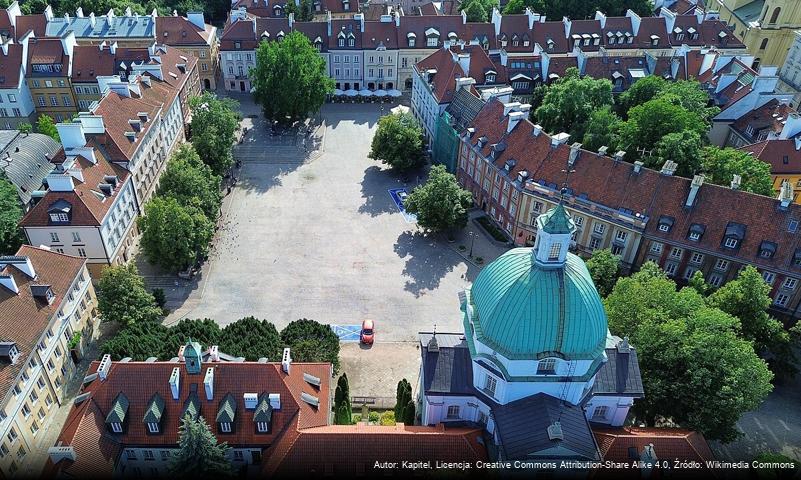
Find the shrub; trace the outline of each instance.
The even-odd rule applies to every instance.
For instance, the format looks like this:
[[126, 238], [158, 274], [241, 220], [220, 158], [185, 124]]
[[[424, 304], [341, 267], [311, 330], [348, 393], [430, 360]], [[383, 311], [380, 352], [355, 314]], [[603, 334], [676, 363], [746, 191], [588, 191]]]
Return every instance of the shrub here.
[[482, 228], [486, 231], [497, 241], [503, 242], [507, 242], [508, 239], [504, 232], [499, 229], [495, 224], [490, 221], [488, 217], [483, 216], [478, 218], [477, 217], [477, 221]]
[[393, 426], [396, 424], [395, 413], [391, 410], [383, 412], [380, 416], [380, 425], [385, 426]]

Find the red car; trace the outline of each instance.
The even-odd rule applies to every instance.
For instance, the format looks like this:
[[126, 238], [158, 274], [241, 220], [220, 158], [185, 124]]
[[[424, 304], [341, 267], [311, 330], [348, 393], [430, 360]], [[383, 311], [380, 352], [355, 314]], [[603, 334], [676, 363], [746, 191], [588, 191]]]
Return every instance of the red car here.
[[360, 342], [368, 345], [372, 345], [374, 341], [374, 324], [373, 320], [367, 319], [363, 321], [360, 334]]

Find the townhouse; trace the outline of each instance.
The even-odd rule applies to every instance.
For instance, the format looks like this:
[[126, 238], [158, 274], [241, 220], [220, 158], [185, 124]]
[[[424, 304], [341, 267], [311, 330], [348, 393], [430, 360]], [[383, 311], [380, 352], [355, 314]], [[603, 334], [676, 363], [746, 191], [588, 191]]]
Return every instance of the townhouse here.
[[104, 42], [109, 43], [116, 42], [123, 47], [146, 47], [156, 41], [156, 20], [157, 14], [155, 10], [149, 15], [138, 15], [132, 13], [129, 6], [121, 16], [116, 15], [113, 9], [104, 14], [96, 15], [93, 11], [86, 16], [80, 6], [73, 16], [66, 14], [62, 17], [53, 16], [52, 8], [47, 7], [43, 14], [46, 20], [45, 36], [50, 37], [61, 38], [69, 32], [73, 32], [77, 43], [83, 45], [98, 45]]
[[[20, 222], [29, 244], [46, 246], [55, 252], [86, 259], [88, 272], [97, 279], [105, 266], [125, 263], [129, 259], [128, 250], [136, 231], [135, 222], [139, 209], [130, 173], [109, 161], [101, 150], [87, 145], [86, 134], [87, 128], [80, 122], [57, 124], [64, 147], [62, 154], [53, 160], [54, 168], [45, 180], [46, 189], [36, 203]], [[96, 131], [103, 127], [103, 118], [92, 117]]]
[[219, 43], [217, 37], [217, 27], [206, 23], [203, 12], [187, 12], [185, 17], [176, 15], [156, 17], [156, 37], [160, 43], [178, 48], [186, 54], [197, 58], [200, 81], [204, 90], [216, 90], [218, 72], [219, 68]]
[[364, 61], [364, 52], [362, 48], [362, 42], [365, 25], [363, 14], [356, 14], [353, 19], [329, 19], [328, 26], [329, 76], [335, 81], [335, 88], [345, 91], [350, 90], [359, 90], [364, 88], [364, 77], [363, 73]]
[[71, 81], [79, 111], [86, 111], [95, 102], [100, 100], [103, 95], [100, 85], [100, 78], [116, 76], [125, 81], [133, 71], [133, 64], [146, 62], [154, 51], [154, 47], [144, 48], [119, 48], [115, 42], [109, 45], [102, 43], [96, 46], [91, 45], [77, 46], [74, 49], [73, 67]]
[[26, 246], [20, 248], [16, 255], [0, 257], [0, 345], [0, 460], [0, 475], [5, 477], [38, 475], [42, 465], [29, 465], [29, 461], [49, 445], [44, 443], [42, 433], [50, 423], [58, 406], [72, 399], [64, 397], [66, 385], [76, 370], [75, 362], [80, 358], [83, 346], [92, 341], [99, 323], [96, 297], [84, 259], [54, 252], [44, 247]]
[[527, 120], [528, 106], [513, 102], [505, 104], [494, 100], [483, 107], [470, 127], [462, 132], [457, 177], [462, 185], [472, 193], [476, 202], [518, 245], [532, 244], [538, 230], [532, 219], [563, 198], [577, 226], [573, 249], [588, 254], [597, 248], [609, 248], [620, 257], [624, 268], [629, 269], [652, 259], [679, 282], [684, 282], [700, 269], [710, 285], [717, 287], [732, 279], [746, 264], [757, 267], [770, 287], [774, 313], [798, 318], [801, 295], [797, 287], [801, 278], [801, 248], [797, 237], [801, 208], [793, 203], [793, 186], [786, 182], [776, 199], [739, 191], [739, 178], [733, 177], [730, 187], [709, 185], [700, 174], [691, 180], [674, 176], [676, 165], [668, 161], [660, 172], [645, 168], [638, 162], [630, 164], [623, 161], [625, 151], [609, 155], [605, 147], [598, 152], [587, 152], [577, 143], [569, 144], [568, 134], [548, 135]]
[[[750, 153], [756, 158], [770, 165], [771, 174], [775, 193], [780, 193], [786, 182], [794, 189], [801, 189], [801, 117], [797, 112], [793, 112], [784, 117], [772, 117], [773, 124], [780, 127], [778, 134], [773, 133], [760, 141], [741, 147], [742, 151]], [[793, 193], [795, 203], [799, 203], [798, 193]]]
[[16, 128], [22, 123], [33, 123], [35, 110], [32, 97], [25, 76], [28, 59], [28, 37], [24, 37], [19, 43], [15, 43], [13, 38], [5, 36], [0, 44], [0, 85], [0, 128], [10, 129]]
[[27, 70], [25, 76], [36, 110], [36, 116], [48, 115], [57, 122], [68, 120], [78, 111], [70, 79], [72, 74], [73, 52], [76, 43], [74, 33], [69, 32], [60, 38], [38, 38], [32, 34], [27, 36], [28, 48]]
[[[292, 361], [290, 348], [284, 349], [280, 362], [248, 361], [228, 355], [215, 346], [206, 346], [190, 341], [176, 349], [176, 357], [168, 361], [116, 361], [108, 355], [93, 363], [56, 445], [49, 449], [49, 459], [44, 472], [45, 477], [108, 477], [137, 478], [165, 476], [171, 458], [176, 453], [180, 420], [188, 415], [193, 419], [204, 418], [214, 435], [231, 447], [229, 458], [238, 474], [269, 477], [305, 477], [327, 472], [331, 475], [350, 476], [394, 473], [401, 475], [400, 461], [474, 461], [487, 459], [487, 452], [478, 440], [481, 431], [475, 427], [330, 425], [332, 366], [327, 363], [301, 363]], [[397, 469], [378, 469], [375, 460], [376, 451], [389, 462], [397, 461]]]

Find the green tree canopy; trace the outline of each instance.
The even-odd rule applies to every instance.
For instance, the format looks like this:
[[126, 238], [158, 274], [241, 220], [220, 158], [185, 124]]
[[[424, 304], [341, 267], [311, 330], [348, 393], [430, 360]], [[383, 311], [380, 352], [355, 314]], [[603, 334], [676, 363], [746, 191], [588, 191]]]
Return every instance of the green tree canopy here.
[[104, 270], [98, 283], [98, 305], [103, 321], [116, 321], [125, 326], [142, 323], [155, 322], [160, 319], [162, 311], [156, 304], [153, 295], [146, 290], [143, 280], [134, 264], [130, 262], [128, 265], [110, 266]]
[[434, 231], [442, 231], [464, 227], [467, 222], [467, 211], [472, 204], [472, 198], [469, 192], [459, 186], [454, 175], [447, 172], [444, 166], [436, 165], [431, 168], [427, 181], [422, 185], [414, 189], [405, 201], [405, 207], [408, 212], [416, 215], [418, 225], [427, 230]]
[[292, 357], [294, 361], [305, 362], [329, 362], [333, 365], [335, 373], [339, 368], [339, 352], [340, 348], [339, 339], [329, 326], [306, 318], [290, 322], [281, 332], [280, 336], [284, 345], [292, 349]]
[[772, 375], [765, 362], [756, 355], [750, 342], [738, 337], [739, 320], [720, 309], [707, 305], [703, 297], [691, 287], [676, 291], [676, 284], [649, 262], [641, 271], [630, 277], [620, 279], [605, 301], [611, 332], [629, 337], [637, 350], [646, 396], [635, 404], [635, 409], [651, 426], [658, 417], [668, 418], [685, 427], [700, 431], [709, 439], [731, 441], [739, 435], [735, 424], [744, 412], [755, 409], [770, 392]]
[[[415, 408], [412, 396], [412, 388], [407, 379], [403, 378], [398, 384], [396, 390], [396, 404], [394, 408], [394, 418], [398, 421], [402, 421], [407, 425], [414, 425]], [[411, 413], [408, 411], [411, 404]], [[411, 423], [409, 423], [409, 419], [411, 419]]]
[[463, 0], [460, 6], [460, 11], [465, 12], [468, 22], [486, 22], [490, 20], [491, 14], [494, 8], [498, 7], [498, 0]]
[[741, 179], [740, 189], [745, 191], [768, 196], [773, 196], [773, 184], [770, 173], [770, 165], [745, 152], [729, 147], [723, 149], [712, 146], [703, 148], [702, 155], [702, 166], [705, 176], [705, 181], [722, 186], [729, 186], [735, 174], [740, 175]]
[[152, 356], [156, 356], [161, 360], [168, 360], [177, 355], [178, 347], [176, 347], [169, 357], [164, 357], [162, 353], [168, 349], [165, 340], [168, 328], [158, 322], [148, 321], [127, 325], [116, 334], [101, 345], [101, 353], [110, 354], [113, 360], [118, 360], [129, 357], [136, 361], [143, 361]]
[[169, 474], [174, 477], [190, 479], [205, 478], [226, 478], [233, 477], [234, 471], [228, 457], [230, 448], [226, 443], [218, 444], [217, 439], [201, 415], [196, 421], [187, 415], [181, 422], [180, 428], [177, 454], [172, 457], [169, 466]]
[[617, 115], [612, 110], [610, 106], [606, 105], [597, 109], [592, 112], [583, 138], [583, 148], [593, 151], [597, 151], [602, 146], [607, 146], [610, 152], [614, 152], [617, 148], [618, 140], [618, 133], [623, 123]]
[[246, 317], [228, 325], [223, 329], [219, 343], [220, 350], [229, 354], [243, 357], [249, 361], [256, 361], [265, 356], [270, 361], [279, 361], [282, 353], [282, 343], [278, 332], [274, 325], [266, 320], [260, 320], [252, 316]]
[[593, 251], [591, 258], [586, 261], [586, 265], [588, 269], [599, 294], [605, 298], [612, 290], [620, 274], [620, 257], [612, 254], [609, 249], [599, 249]]
[[388, 165], [395, 169], [403, 171], [419, 167], [426, 161], [423, 152], [423, 132], [415, 118], [409, 113], [396, 113], [380, 117], [378, 127], [371, 143], [371, 150], [368, 157]]
[[620, 134], [620, 148], [626, 150], [628, 159], [640, 157], [638, 150], [643, 149], [650, 151], [655, 149], [658, 142], [667, 134], [688, 131], [695, 132], [699, 135], [705, 134], [707, 125], [704, 120], [694, 113], [661, 97], [657, 97], [633, 108], [628, 112], [628, 121], [622, 126]]
[[618, 105], [621, 115], [625, 115], [630, 109], [636, 106], [641, 105], [651, 100], [661, 93], [666, 87], [669, 82], [662, 77], [657, 75], [649, 75], [636, 81], [625, 91], [620, 94], [618, 98]]
[[338, 425], [350, 425], [352, 421], [352, 412], [351, 399], [349, 391], [349, 385], [347, 376], [344, 372], [338, 379], [335, 391], [334, 406], [334, 423]]
[[254, 89], [254, 98], [261, 107], [266, 117], [284, 124], [290, 124], [318, 111], [324, 102], [327, 94], [332, 93], [334, 88], [334, 81], [327, 75], [325, 61], [311, 44], [308, 38], [299, 32], [291, 32], [282, 41], [262, 42], [256, 52], [256, 67], [251, 69], [250, 76]]
[[685, 130], [684, 131], [665, 134], [655, 145], [653, 155], [641, 158], [647, 167], [659, 170], [664, 164], [668, 160], [675, 162], [678, 166], [676, 172], [677, 175], [690, 178], [701, 169], [701, 156], [703, 145], [702, 137], [697, 131]]
[[209, 220], [217, 218], [221, 203], [221, 196], [220, 192], [221, 178], [213, 173], [212, 168], [203, 163], [195, 149], [188, 142], [179, 147], [170, 159], [160, 181], [159, 190], [160, 195], [173, 198], [181, 205], [192, 205], [199, 208]]
[[21, 133], [28, 134], [32, 132], [33, 131], [33, 127], [30, 123], [26, 122], [21, 122], [23, 123], [18, 124], [17, 128]]
[[59, 134], [54, 122], [53, 118], [47, 115], [41, 114], [37, 120], [36, 129], [38, 133], [43, 134], [49, 136], [55, 140], [60, 143], [61, 142]]
[[[165, 329], [162, 341], [162, 347], [158, 355], [161, 360], [168, 360], [177, 356], [178, 350], [190, 340], [199, 342], [203, 348], [207, 348], [212, 345], [219, 345], [222, 339], [222, 331], [219, 326], [214, 320], [206, 318], [207, 319], [183, 319], [176, 324], [170, 327]], [[221, 348], [220, 350], [234, 356], [240, 356], [235, 352], [228, 351]]]
[[604, 106], [613, 104], [612, 83], [607, 79], [596, 79], [586, 76], [581, 78], [577, 68], [569, 68], [564, 76], [555, 83], [549, 86], [541, 104], [536, 110], [535, 115], [537, 122], [548, 132], [554, 134], [567, 131], [574, 139], [583, 139], [589, 119], [587, 112], [592, 112]]
[[177, 272], [185, 269], [207, 253], [209, 244], [214, 232], [214, 225], [208, 220], [200, 209], [192, 205], [181, 206], [175, 198], [169, 197], [154, 197], [145, 207], [145, 215], [138, 218], [138, 226], [142, 232], [141, 247], [150, 262], [156, 264], [169, 271]]
[[240, 116], [238, 102], [230, 99], [219, 99], [213, 93], [207, 92], [201, 95], [190, 98], [190, 107], [192, 112], [191, 133], [191, 143], [202, 159], [211, 169], [214, 174], [222, 176], [230, 169], [233, 164], [232, 148], [239, 125]]
[[19, 248], [23, 241], [23, 236], [18, 225], [23, 213], [19, 195], [16, 188], [6, 177], [4, 173], [0, 170], [0, 255], [13, 255]]

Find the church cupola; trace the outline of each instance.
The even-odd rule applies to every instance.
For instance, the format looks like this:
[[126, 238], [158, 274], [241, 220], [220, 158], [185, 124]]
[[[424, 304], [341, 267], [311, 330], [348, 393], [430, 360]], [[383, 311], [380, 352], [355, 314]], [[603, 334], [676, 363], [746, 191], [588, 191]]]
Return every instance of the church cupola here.
[[573, 234], [576, 230], [575, 224], [561, 202], [537, 218], [537, 235], [532, 254], [536, 262], [543, 267], [560, 267], [564, 265]]
[[201, 346], [198, 342], [194, 342], [190, 340], [186, 345], [183, 353], [187, 374], [199, 374], [201, 370], [202, 356]]

